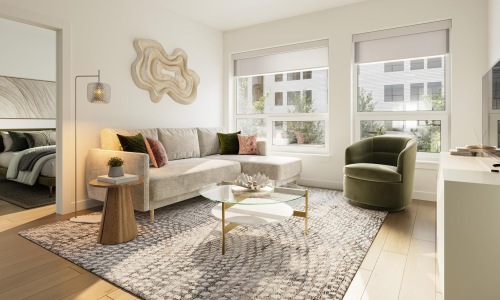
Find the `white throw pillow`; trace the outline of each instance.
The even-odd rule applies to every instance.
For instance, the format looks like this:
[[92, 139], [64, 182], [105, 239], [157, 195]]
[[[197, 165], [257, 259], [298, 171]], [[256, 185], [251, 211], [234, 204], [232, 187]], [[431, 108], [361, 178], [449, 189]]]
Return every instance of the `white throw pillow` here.
[[3, 140], [4, 148], [4, 152], [7, 152], [12, 151], [13, 143], [13, 141], [8, 132], [1, 132], [1, 136]]

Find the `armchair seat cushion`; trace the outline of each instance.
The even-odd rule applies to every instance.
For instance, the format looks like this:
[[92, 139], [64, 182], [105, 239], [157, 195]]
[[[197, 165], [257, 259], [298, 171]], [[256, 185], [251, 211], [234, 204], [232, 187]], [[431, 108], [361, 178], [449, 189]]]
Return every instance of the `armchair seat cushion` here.
[[397, 171], [397, 167], [392, 166], [388, 165], [367, 163], [356, 163], [344, 166], [344, 174], [349, 177], [362, 180], [377, 182], [385, 182], [398, 183], [402, 181], [402, 176]]

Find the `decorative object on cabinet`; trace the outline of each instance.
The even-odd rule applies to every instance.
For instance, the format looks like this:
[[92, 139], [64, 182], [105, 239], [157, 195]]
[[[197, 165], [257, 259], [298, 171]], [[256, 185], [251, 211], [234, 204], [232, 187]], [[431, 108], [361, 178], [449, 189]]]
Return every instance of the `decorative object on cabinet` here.
[[74, 114], [74, 120], [75, 124], [74, 128], [75, 146], [75, 178], [74, 187], [75, 197], [74, 201], [75, 209], [75, 216], [69, 220], [73, 222], [84, 223], [99, 223], [101, 218], [100, 219], [101, 215], [93, 215], [77, 216], [77, 160], [78, 156], [77, 145], [77, 88], [77, 79], [85, 77], [88, 78], [98, 78], [98, 82], [92, 82], [87, 85], [87, 99], [90, 103], [97, 104], [108, 104], [111, 99], [111, 89], [109, 85], [100, 81], [100, 69], [97, 75], [79, 75], [75, 77], [75, 90], [74, 103], [75, 107]]
[[197, 87], [199, 83], [199, 76], [192, 70], [187, 68], [188, 58], [186, 53], [183, 49], [176, 48], [171, 55], [167, 54], [160, 43], [154, 40], [140, 39], [135, 39], [133, 43], [137, 56], [131, 67], [132, 78], [138, 87], [149, 92], [151, 100], [156, 103], [160, 101], [166, 93], [175, 101], [181, 104], [190, 104], [194, 102], [197, 95]]

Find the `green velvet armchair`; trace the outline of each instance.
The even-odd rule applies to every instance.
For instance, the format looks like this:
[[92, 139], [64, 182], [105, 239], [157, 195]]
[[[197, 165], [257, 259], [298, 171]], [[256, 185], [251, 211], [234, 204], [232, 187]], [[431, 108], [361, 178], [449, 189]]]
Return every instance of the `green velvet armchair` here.
[[417, 147], [415, 138], [403, 136], [379, 136], [364, 139], [353, 144], [346, 149], [344, 173], [344, 197], [350, 200], [352, 204], [367, 208], [391, 211], [398, 211], [403, 209], [411, 202], [416, 158]]

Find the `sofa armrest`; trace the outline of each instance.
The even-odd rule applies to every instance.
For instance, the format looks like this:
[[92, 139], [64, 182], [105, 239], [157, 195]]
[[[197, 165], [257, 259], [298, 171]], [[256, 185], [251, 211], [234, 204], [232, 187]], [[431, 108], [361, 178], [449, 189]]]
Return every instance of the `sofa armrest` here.
[[257, 141], [257, 154], [260, 155], [265, 156], [267, 154], [266, 145], [266, 141]]
[[124, 159], [123, 169], [125, 173], [137, 175], [144, 177], [144, 183], [140, 185], [132, 186], [131, 189], [132, 202], [135, 210], [144, 211], [149, 211], [149, 154], [99, 149], [90, 149], [86, 161], [86, 178], [88, 198], [97, 200], [104, 201], [106, 196], [106, 189], [93, 187], [88, 184], [91, 180], [98, 178], [97, 176], [107, 174], [109, 169], [107, 165], [108, 160], [112, 157], [118, 157]]

